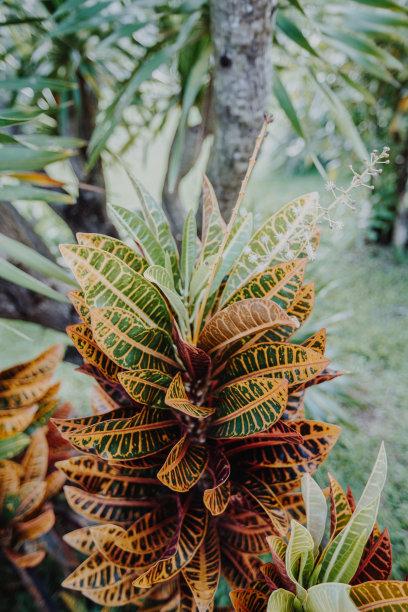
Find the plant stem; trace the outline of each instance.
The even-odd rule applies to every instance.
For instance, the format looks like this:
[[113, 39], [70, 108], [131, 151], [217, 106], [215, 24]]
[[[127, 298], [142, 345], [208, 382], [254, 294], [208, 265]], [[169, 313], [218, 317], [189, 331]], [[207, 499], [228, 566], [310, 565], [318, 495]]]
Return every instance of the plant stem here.
[[204, 296], [199, 310], [193, 337], [193, 341], [196, 345], [199, 335], [202, 321], [212, 285], [216, 274], [217, 268], [221, 260], [221, 258], [240, 208], [245, 192], [259, 152], [262, 143], [267, 133], [267, 127], [272, 121], [272, 117], [265, 113], [262, 128], [256, 140], [255, 146], [249, 162], [245, 176], [242, 182], [239, 194], [221, 243], [217, 253], [216, 259], [213, 265]]

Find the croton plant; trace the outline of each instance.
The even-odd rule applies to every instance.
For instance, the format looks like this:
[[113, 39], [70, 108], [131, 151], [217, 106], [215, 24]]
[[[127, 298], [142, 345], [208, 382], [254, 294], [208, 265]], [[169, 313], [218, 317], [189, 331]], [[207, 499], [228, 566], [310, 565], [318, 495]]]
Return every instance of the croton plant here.
[[55, 518], [50, 500], [59, 492], [65, 481], [63, 474], [55, 468], [55, 462], [70, 456], [72, 452], [70, 447], [49, 422], [50, 416], [67, 417], [70, 411], [69, 403], [60, 405], [57, 396], [60, 384], [53, 381], [53, 371], [63, 357], [63, 346], [55, 345], [28, 362], [22, 363], [0, 372], [0, 548], [7, 558], [20, 568], [33, 567], [42, 561], [47, 552], [39, 539], [53, 527]]
[[304, 283], [305, 266], [318, 244], [318, 197], [313, 193], [295, 199], [253, 233], [251, 215], [238, 216], [246, 180], [228, 226], [223, 221], [211, 183], [204, 177], [202, 234], [198, 240], [194, 212], [190, 212], [184, 226], [181, 257], [161, 207], [136, 181], [135, 185], [142, 208], [140, 212], [112, 205], [112, 213], [130, 243], [97, 234], [77, 234], [78, 244], [61, 246], [61, 251], [81, 287], [69, 294], [83, 322], [68, 327], [68, 333], [86, 362], [80, 369], [94, 377], [102, 392], [96, 414], [82, 418], [53, 420], [61, 433], [81, 454], [58, 464], [73, 485], [65, 487], [68, 504], [90, 522], [66, 536], [68, 543], [88, 557], [63, 583], [105, 607], [131, 604], [138, 610], [211, 610], [221, 574], [232, 588], [241, 588], [257, 576], [261, 555], [269, 551], [266, 536], [287, 537], [291, 517], [300, 519], [305, 512], [299, 489], [301, 476], [315, 472], [337, 440], [339, 427], [306, 419], [302, 403], [306, 388], [337, 376], [325, 355], [325, 330], [321, 330], [301, 342], [292, 339], [313, 310], [314, 283]]
[[302, 493], [306, 511], [306, 526], [292, 519], [290, 537], [284, 538], [274, 535], [266, 537], [273, 560], [260, 567], [258, 579], [253, 581], [245, 588], [231, 591], [231, 599], [236, 612], [348, 612], [360, 610], [368, 612], [402, 612], [408, 609], [408, 582], [389, 580], [392, 568], [392, 558], [391, 545], [387, 528], [381, 533], [376, 520], [380, 498], [386, 475], [386, 457], [383, 444], [370, 477], [357, 505], [350, 490], [345, 493], [334, 477], [329, 474], [330, 492], [330, 530], [328, 540], [322, 545], [325, 533], [327, 510], [325, 495], [308, 473], [302, 479]]

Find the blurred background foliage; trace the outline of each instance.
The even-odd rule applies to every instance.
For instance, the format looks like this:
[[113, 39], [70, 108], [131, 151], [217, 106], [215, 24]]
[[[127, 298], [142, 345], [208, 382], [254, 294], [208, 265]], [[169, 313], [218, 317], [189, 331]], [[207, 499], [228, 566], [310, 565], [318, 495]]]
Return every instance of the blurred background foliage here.
[[[58, 243], [70, 241], [77, 230], [116, 234], [106, 210], [107, 201], [137, 208], [133, 190], [121, 163], [125, 163], [155, 196], [161, 197], [176, 234], [189, 207], [199, 208], [201, 173], [207, 168], [216, 185], [221, 171], [237, 186], [242, 177], [212, 144], [220, 128], [215, 83], [227, 73], [242, 78], [228, 47], [221, 51], [211, 26], [221, 2], [200, 0], [26, 0], [22, 3], [5, 0], [0, 4], [0, 326], [0, 368], [31, 357], [54, 342], [64, 340], [68, 358], [60, 367], [64, 398], [70, 398], [79, 414], [89, 412], [89, 381], [75, 370], [75, 354], [62, 331], [75, 316], [64, 294], [76, 284], [59, 259]], [[256, 224], [299, 194], [317, 190], [329, 202], [328, 182], [346, 187], [350, 180], [349, 164], [359, 171], [370, 150], [390, 146], [391, 163], [377, 180], [375, 192], [362, 189], [356, 194], [356, 212], [341, 211], [342, 231], [325, 229], [318, 257], [309, 267], [309, 278], [317, 279], [318, 297], [310, 328], [327, 327], [329, 355], [337, 366], [353, 372], [309, 396], [308, 415], [342, 423], [344, 433], [326, 465], [343, 484], [350, 483], [358, 496], [380, 439], [385, 439], [391, 466], [380, 522], [389, 526], [394, 546], [394, 578], [403, 578], [407, 573], [408, 490], [405, 470], [408, 434], [405, 417], [408, 401], [405, 377], [408, 358], [408, 276], [407, 272], [408, 220], [407, 182], [408, 174], [408, 5], [402, 0], [347, 0], [329, 3], [322, 0], [259, 0], [270, 13], [271, 36], [265, 54], [270, 77], [265, 97], [258, 106], [273, 113], [275, 118], [245, 198], [245, 208], [253, 212]], [[46, 564], [35, 576], [48, 594], [50, 609], [88, 610], [87, 604], [60, 598], [58, 568], [48, 571]], [[4, 608], [13, 609], [17, 579], [10, 577], [11, 589], [5, 589]], [[21, 593], [18, 610], [33, 610], [30, 598]], [[243, 155], [247, 140], [251, 148], [253, 136], [242, 130]], [[249, 118], [236, 116], [234, 123], [247, 122]], [[229, 203], [221, 197], [221, 204], [227, 211]]]

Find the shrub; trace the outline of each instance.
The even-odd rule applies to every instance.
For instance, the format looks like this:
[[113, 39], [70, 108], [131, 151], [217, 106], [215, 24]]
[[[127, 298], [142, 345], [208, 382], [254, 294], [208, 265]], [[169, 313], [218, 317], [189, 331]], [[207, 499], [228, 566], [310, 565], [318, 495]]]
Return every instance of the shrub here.
[[203, 187], [203, 230], [200, 242], [197, 237], [194, 214], [189, 213], [185, 225], [180, 259], [161, 206], [135, 181], [143, 215], [114, 205], [112, 211], [119, 224], [136, 243], [136, 249], [119, 240], [96, 234], [77, 234], [79, 244], [60, 247], [81, 287], [70, 296], [83, 322], [68, 328], [68, 333], [86, 362], [81, 369], [95, 378], [107, 401], [92, 417], [54, 420], [61, 434], [83, 454], [58, 465], [74, 484], [65, 488], [68, 502], [77, 513], [103, 524], [86, 526], [66, 535], [66, 541], [88, 557], [63, 583], [105, 607], [132, 604], [144, 610], [173, 609], [179, 601], [186, 611], [211, 607], [221, 573], [232, 588], [242, 587], [258, 573], [259, 555], [267, 551], [265, 535], [287, 535], [290, 516], [304, 514], [303, 502], [296, 490], [304, 473], [314, 474], [338, 438], [339, 427], [305, 419], [302, 402], [306, 388], [338, 375], [328, 369], [328, 359], [324, 357], [325, 333], [323, 329], [299, 345], [290, 340], [313, 310], [314, 283], [303, 284], [306, 262], [318, 244], [318, 202], [316, 193], [300, 197], [275, 214], [253, 236], [251, 215], [239, 218], [238, 210], [256, 154], [256, 150], [228, 227], [222, 220], [214, 192], [206, 178]]
[[62, 473], [54, 468], [55, 461], [69, 456], [71, 452], [69, 446], [48, 423], [51, 414], [68, 417], [70, 407], [68, 403], [59, 407], [57, 396], [60, 384], [52, 381], [54, 369], [62, 358], [64, 348], [60, 345], [55, 345], [32, 360], [0, 371], [0, 545], [7, 558], [21, 568], [32, 567], [40, 563], [46, 555], [46, 551], [41, 545], [40, 537], [52, 529], [55, 519], [54, 512], [50, 500], [62, 488], [65, 478]]
[[306, 510], [306, 527], [296, 520], [292, 520], [290, 537], [286, 540], [276, 536], [267, 537], [273, 561], [260, 567], [260, 579], [253, 581], [247, 588], [231, 591], [231, 598], [236, 612], [294, 612], [304, 610], [308, 612], [344, 612], [362, 610], [374, 612], [404, 610], [408, 602], [408, 582], [388, 580], [392, 569], [392, 553], [387, 528], [381, 533], [376, 522], [380, 498], [386, 475], [386, 454], [382, 445], [370, 477], [357, 505], [350, 490], [346, 494], [335, 479], [329, 474], [330, 490], [330, 538], [322, 548], [327, 515], [327, 507], [324, 493], [308, 474], [302, 478], [302, 492]]

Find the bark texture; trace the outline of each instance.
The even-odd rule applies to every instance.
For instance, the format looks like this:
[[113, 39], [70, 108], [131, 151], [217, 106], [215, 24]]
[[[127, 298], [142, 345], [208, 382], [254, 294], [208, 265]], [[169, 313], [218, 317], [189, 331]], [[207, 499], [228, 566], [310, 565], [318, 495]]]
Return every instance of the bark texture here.
[[213, 150], [210, 157], [208, 173], [216, 192], [224, 216], [228, 218], [237, 198], [242, 180], [259, 131], [261, 127], [270, 89], [272, 35], [276, 0], [210, 0], [212, 38], [214, 46], [214, 105], [215, 127]]

